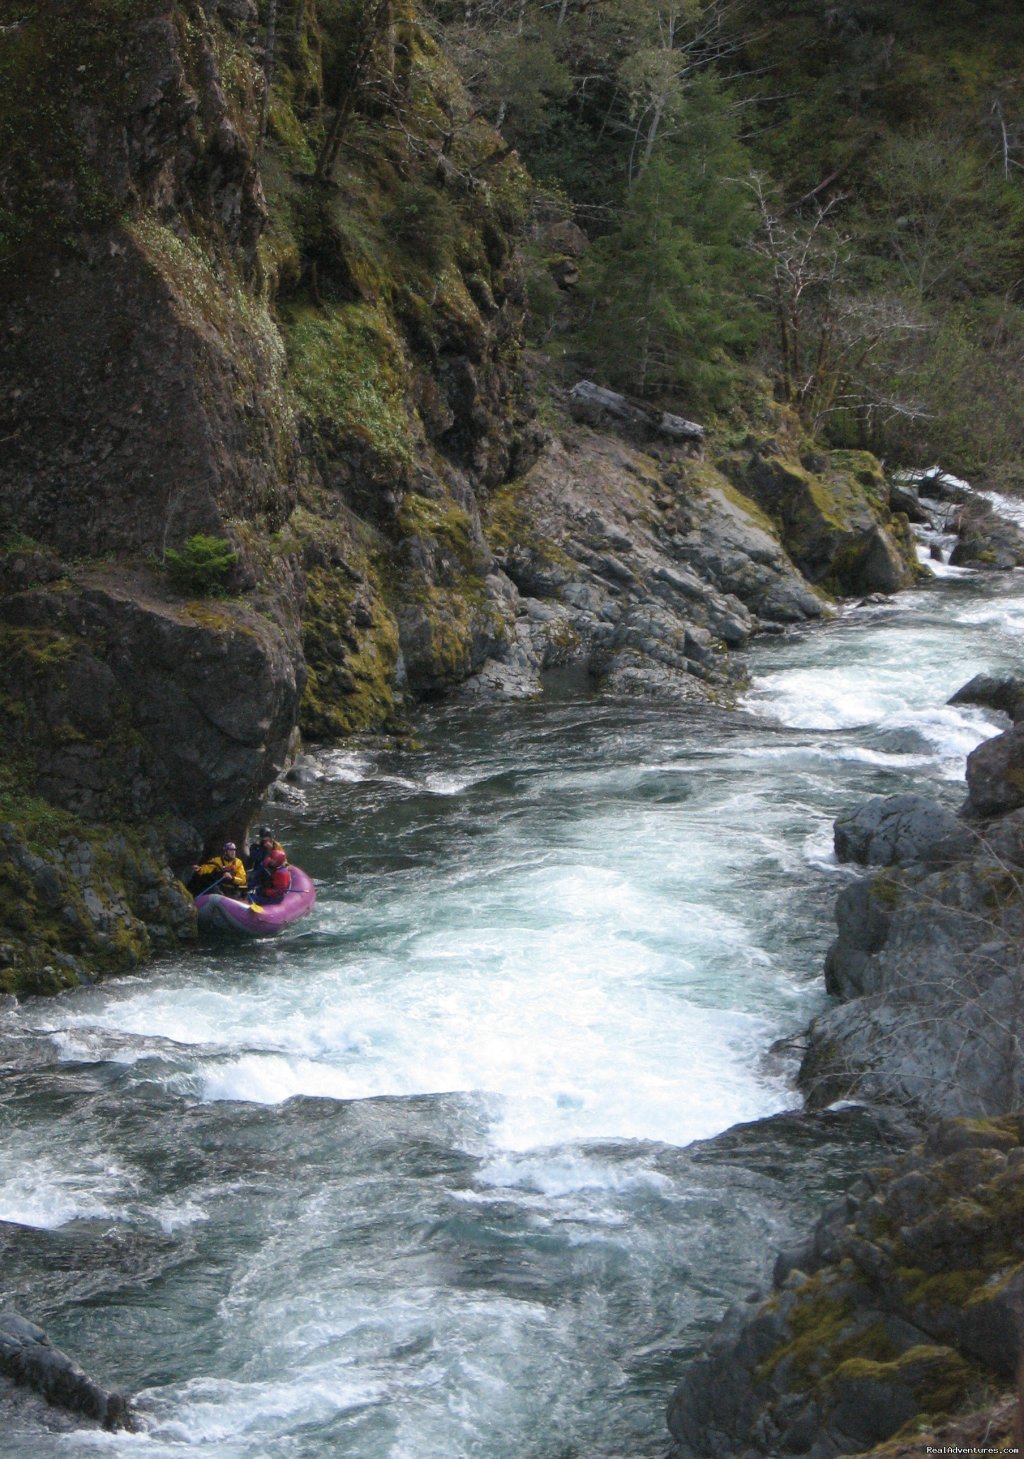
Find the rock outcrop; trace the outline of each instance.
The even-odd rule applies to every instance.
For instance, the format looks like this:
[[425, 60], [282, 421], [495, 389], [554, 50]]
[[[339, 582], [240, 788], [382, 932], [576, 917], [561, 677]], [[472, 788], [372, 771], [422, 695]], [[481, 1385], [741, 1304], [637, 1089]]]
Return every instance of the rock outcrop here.
[[[256, 5], [180, 0], [82, 7], [55, 1], [12, 14], [6, 27], [0, 131], [5, 140], [0, 318], [6, 341], [0, 384], [0, 695], [10, 732], [0, 807], [10, 826], [11, 867], [34, 856], [59, 869], [66, 840], [120, 835], [180, 869], [225, 832], [237, 837], [289, 754], [297, 724], [324, 738], [392, 720], [407, 693], [437, 693], [480, 667], [502, 634], [499, 614], [480, 590], [492, 562], [481, 535], [476, 492], [501, 482], [529, 456], [530, 425], [516, 357], [521, 310], [514, 193], [521, 175], [514, 158], [478, 188], [470, 173], [494, 139], [484, 126], [462, 128], [442, 185], [412, 138], [408, 158], [393, 156], [383, 132], [358, 186], [362, 223], [331, 182], [312, 179], [326, 91], [325, 57], [344, 67], [344, 18], [302, 8], [271, 106], [265, 107], [265, 38]], [[23, 925], [8, 943], [7, 986], [37, 988], [54, 959], [34, 895], [22, 897]], [[465, 108], [452, 71], [422, 35], [416, 101], [424, 133], [435, 139], [433, 108]], [[223, 548], [227, 577], [185, 589], [166, 569], [198, 536]], [[110, 918], [84, 904], [65, 954], [85, 972], [111, 966], [92, 957]], [[138, 899], [116, 856], [106, 862], [114, 906], [130, 909]], [[426, 206], [439, 226], [428, 257], [414, 232]]]
[[[775, 1265], [773, 1293], [752, 1312], [747, 1304], [728, 1313], [702, 1358], [692, 1363], [669, 1405], [670, 1459], [806, 1455], [816, 1459], [869, 1450], [898, 1434], [922, 1444], [941, 1417], [978, 1403], [980, 1395], [1010, 1384], [1024, 1337], [1024, 1128], [1019, 1115], [994, 1122], [949, 1121], [934, 1128], [924, 1145], [890, 1169], [871, 1175], [823, 1214], [807, 1243], [781, 1253]], [[985, 1437], [994, 1446], [1011, 1439], [1012, 1404], [997, 1406], [1002, 1426]]]
[[[851, 1095], [882, 1101], [908, 1102], [924, 1115], [1000, 1115], [1024, 1105], [1024, 747], [1022, 726], [1018, 724], [982, 742], [966, 760], [967, 798], [959, 816], [923, 797], [906, 795], [874, 799], [835, 823], [836, 858], [882, 869], [845, 887], [835, 903], [838, 934], [826, 958], [826, 987], [840, 1002], [813, 1022], [800, 1077], [812, 1105]], [[1018, 682], [978, 676], [953, 696], [953, 702], [981, 703], [1010, 713], [1018, 706]]]
[[775, 524], [796, 566], [811, 583], [840, 594], [892, 593], [911, 584], [919, 572], [907, 517], [891, 510], [889, 488], [878, 461], [865, 451], [798, 452], [791, 428], [765, 440], [751, 439], [745, 450], [734, 452], [722, 461], [722, 468], [741, 491], [758, 504]]
[[[826, 961], [826, 986], [841, 1002], [813, 1021], [800, 1079], [812, 1105], [850, 1096], [910, 1103], [925, 1114], [999, 1114], [1018, 1107], [1024, 1097], [1021, 1033], [1024, 1008], [1024, 965], [1020, 951], [1024, 937], [1024, 812], [1017, 811], [993, 824], [960, 823], [959, 831], [942, 813], [926, 822], [903, 819], [909, 839], [888, 838], [887, 868], [844, 889], [836, 905], [838, 934]], [[866, 856], [881, 842], [877, 836], [862, 846]], [[909, 859], [896, 861], [898, 847]]]
[[735, 687], [736, 673], [725, 650], [744, 644], [754, 632], [820, 617], [827, 606], [798, 573], [761, 512], [710, 465], [664, 450], [656, 456], [623, 442], [568, 423], [524, 478], [497, 494], [488, 504], [486, 531], [501, 575], [498, 589], [515, 628], [466, 692], [530, 694], [540, 692], [542, 671], [572, 662], [584, 667], [596, 682], [615, 692], [659, 693], [679, 698], [709, 698]]
[[166, 848], [158, 833], [143, 834], [129, 827], [113, 831], [62, 816], [42, 803], [34, 807], [36, 819], [24, 819], [19, 826], [0, 822], [0, 893], [5, 911], [0, 944], [0, 991], [47, 994], [106, 973], [126, 972], [139, 966], [154, 952], [195, 937], [194, 903], [166, 865]]
[[899, 863], [930, 864], [953, 860], [966, 849], [967, 836], [962, 822], [950, 811], [928, 798], [912, 794], [875, 798], [835, 822], [834, 833], [835, 854], [839, 862], [883, 866]]

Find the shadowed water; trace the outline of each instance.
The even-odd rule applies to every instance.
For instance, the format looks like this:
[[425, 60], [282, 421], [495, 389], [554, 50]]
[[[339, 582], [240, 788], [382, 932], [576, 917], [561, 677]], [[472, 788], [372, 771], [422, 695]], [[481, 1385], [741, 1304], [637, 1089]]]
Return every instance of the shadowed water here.
[[326, 752], [305, 806], [279, 821], [286, 844], [321, 889], [315, 917], [266, 946], [213, 941], [134, 977], [20, 1007], [4, 1029], [0, 1211], [4, 1299], [42, 1323], [93, 1375], [140, 1393], [145, 1437], [47, 1431], [34, 1410], [17, 1408], [0, 1434], [3, 1459], [99, 1454], [261, 1459], [571, 1459], [659, 1453], [663, 1408], [681, 1361], [700, 1346], [723, 1307], [763, 1280], [771, 1251], [882, 1149], [879, 1129], [860, 1111], [769, 1124], [693, 1145], [796, 1105], [790, 1061], [769, 1047], [802, 1027], [823, 1002], [820, 977], [834, 894], [848, 872], [831, 859], [832, 818], [868, 795], [923, 788], [959, 803], [965, 753], [998, 727], [992, 715], [944, 702], [975, 671], [1018, 666], [1024, 611], [1020, 582], [951, 575], [937, 586], [754, 649], [747, 707], [737, 713], [579, 700], [425, 715], [416, 756], [369, 749]]

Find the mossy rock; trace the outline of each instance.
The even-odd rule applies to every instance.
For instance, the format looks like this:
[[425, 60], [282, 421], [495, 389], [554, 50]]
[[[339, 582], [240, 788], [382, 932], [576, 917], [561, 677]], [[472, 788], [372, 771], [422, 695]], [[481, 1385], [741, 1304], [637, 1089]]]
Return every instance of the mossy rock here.
[[347, 444], [364, 446], [384, 481], [396, 471], [402, 477], [414, 462], [402, 364], [403, 346], [384, 310], [374, 305], [348, 304], [321, 311], [306, 308], [293, 313], [286, 322], [285, 332], [290, 364], [290, 382], [300, 408], [321, 443], [321, 450], [333, 454]]
[[983, 1387], [983, 1375], [950, 1347], [922, 1343], [885, 1362], [863, 1357], [853, 1357], [842, 1360], [828, 1378], [824, 1395], [825, 1424], [869, 1444], [887, 1437], [915, 1416], [926, 1414], [933, 1418], [955, 1411], [971, 1393]]
[[133, 827], [91, 825], [41, 802], [22, 801], [18, 823], [6, 822], [0, 829], [0, 894], [5, 906], [6, 935], [0, 948], [0, 990], [22, 996], [51, 993], [105, 976], [139, 968], [157, 947], [189, 941], [196, 933], [194, 905], [182, 886], [171, 877], [152, 841]]
[[751, 453], [733, 451], [718, 463], [737, 489], [755, 502], [766, 515], [797, 567], [811, 583], [840, 596], [878, 591], [892, 592], [913, 582], [919, 569], [907, 523], [892, 523], [885, 480], [880, 463], [867, 452], [849, 451], [798, 458], [780, 454], [778, 441], [766, 441]]
[[399, 716], [397, 677], [399, 646], [397, 624], [370, 575], [354, 581], [351, 569], [327, 565], [307, 568], [303, 642], [307, 665], [307, 679], [298, 719], [303, 735], [312, 740], [329, 740], [354, 733], [396, 726]]

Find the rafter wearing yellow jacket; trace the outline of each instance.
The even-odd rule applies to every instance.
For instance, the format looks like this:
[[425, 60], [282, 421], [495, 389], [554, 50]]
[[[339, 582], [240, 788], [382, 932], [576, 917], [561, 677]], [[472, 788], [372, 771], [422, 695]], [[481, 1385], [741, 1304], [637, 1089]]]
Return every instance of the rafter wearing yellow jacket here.
[[216, 891], [223, 895], [245, 898], [247, 890], [247, 874], [242, 860], [237, 856], [235, 843], [227, 841], [222, 848], [221, 854], [195, 867], [196, 878], [201, 879], [203, 890]]

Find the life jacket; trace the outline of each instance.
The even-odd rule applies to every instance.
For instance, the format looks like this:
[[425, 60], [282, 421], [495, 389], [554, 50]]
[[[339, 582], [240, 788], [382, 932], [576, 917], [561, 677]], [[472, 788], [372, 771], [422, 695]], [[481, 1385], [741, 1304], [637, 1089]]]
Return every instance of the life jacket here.
[[263, 901], [280, 902], [291, 887], [291, 870], [286, 864], [274, 868], [261, 894]]
[[223, 876], [235, 887], [239, 889], [246, 887], [246, 875], [244, 866], [240, 858], [225, 859], [221, 854], [200, 865], [198, 875], [204, 877], [212, 877], [219, 873]]
[[266, 851], [261, 842], [257, 840], [250, 846], [248, 858], [251, 869], [257, 880], [265, 876], [263, 868], [264, 861], [276, 851], [284, 851], [281, 843], [275, 840], [273, 847]]

